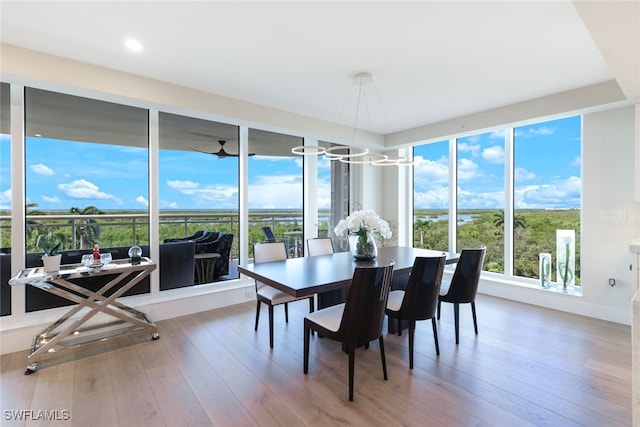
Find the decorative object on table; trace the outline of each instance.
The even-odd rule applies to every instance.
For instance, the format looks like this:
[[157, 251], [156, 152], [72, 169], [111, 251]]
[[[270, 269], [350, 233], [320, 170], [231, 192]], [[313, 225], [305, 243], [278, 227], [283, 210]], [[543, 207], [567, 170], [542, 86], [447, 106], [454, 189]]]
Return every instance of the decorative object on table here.
[[95, 263], [96, 263], [100, 260], [100, 256], [99, 247], [98, 243], [94, 243], [93, 250], [93, 258]]
[[62, 245], [62, 240], [59, 234], [51, 230], [47, 230], [43, 233], [38, 235], [36, 241], [36, 246], [44, 252], [42, 259], [45, 272], [54, 272], [59, 271], [61, 262], [62, 255], [57, 253]]
[[100, 260], [101, 264], [105, 266], [111, 263], [112, 261], [112, 254], [109, 252], [105, 252], [101, 254], [100, 255]]
[[142, 249], [138, 246], [132, 246], [128, 251], [128, 256], [130, 257], [132, 265], [136, 265], [140, 264], [142, 253]]
[[354, 257], [357, 260], [373, 260], [377, 255], [377, 245], [376, 238], [380, 237], [384, 239], [390, 239], [392, 234], [388, 223], [382, 219], [373, 210], [359, 210], [354, 212], [345, 219], [340, 221], [334, 230], [335, 234], [339, 236], [348, 230], [350, 237], [350, 247]]
[[551, 253], [539, 253], [539, 275], [541, 283], [541, 287], [546, 289], [551, 287]]
[[558, 229], [556, 232], [556, 247], [557, 253], [556, 257], [557, 261], [557, 283], [561, 285], [562, 292], [566, 293], [573, 288], [575, 281], [575, 230], [564, 230]]

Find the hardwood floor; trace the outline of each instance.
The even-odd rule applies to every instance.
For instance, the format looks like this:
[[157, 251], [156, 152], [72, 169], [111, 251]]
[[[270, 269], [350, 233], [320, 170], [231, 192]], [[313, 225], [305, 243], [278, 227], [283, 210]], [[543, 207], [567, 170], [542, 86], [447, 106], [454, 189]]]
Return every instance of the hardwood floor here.
[[[408, 370], [408, 337], [384, 334], [389, 380], [383, 381], [378, 343], [356, 350], [354, 402], [348, 402], [348, 361], [339, 344], [313, 336], [311, 341], [309, 375], [302, 374], [303, 333], [302, 319], [309, 307], [305, 300], [290, 305], [289, 324], [284, 323], [283, 307], [276, 307], [275, 346], [270, 352], [266, 308], [262, 314], [258, 333], [253, 330], [255, 303], [247, 303], [160, 322], [160, 340], [145, 340], [125, 346], [41, 362], [39, 372], [25, 377], [26, 351], [1, 357], [1, 425], [148, 426], [324, 426], [329, 425], [378, 426], [631, 426], [631, 331], [629, 327], [480, 295], [477, 301], [479, 336], [474, 336], [469, 305], [461, 306], [461, 344], [455, 345], [452, 304], [443, 304], [442, 319], [438, 322], [441, 355], [436, 357], [430, 321], [419, 322], [416, 329], [415, 368]], [[31, 418], [46, 416], [36, 411], [55, 411], [58, 421], [13, 421], [14, 411], [31, 410]]]

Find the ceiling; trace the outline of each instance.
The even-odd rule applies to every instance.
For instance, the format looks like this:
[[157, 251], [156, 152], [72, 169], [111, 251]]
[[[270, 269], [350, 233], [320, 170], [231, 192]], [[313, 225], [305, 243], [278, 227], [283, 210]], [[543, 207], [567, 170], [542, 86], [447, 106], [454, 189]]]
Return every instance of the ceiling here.
[[[351, 126], [355, 124], [357, 86], [352, 85], [355, 72], [372, 72], [374, 85], [367, 85], [367, 102], [360, 104], [358, 127], [384, 135], [616, 79], [628, 99], [638, 95], [639, 84], [633, 77], [638, 69], [638, 55], [620, 54], [620, 41], [636, 48], [640, 16], [604, 16], [587, 3], [564, 0], [540, 1], [287, 2], [141, 1], [118, 2], [0, 1], [0, 40], [5, 43], [151, 78], [289, 112]], [[128, 36], [138, 39], [144, 47], [141, 53], [129, 52], [123, 45]]]

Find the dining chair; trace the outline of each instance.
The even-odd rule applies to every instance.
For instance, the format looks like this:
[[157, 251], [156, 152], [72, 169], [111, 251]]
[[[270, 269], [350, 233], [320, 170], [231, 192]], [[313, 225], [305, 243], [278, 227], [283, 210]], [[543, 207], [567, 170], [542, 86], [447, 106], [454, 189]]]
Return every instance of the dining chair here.
[[266, 227], [262, 227], [263, 232], [265, 235], [265, 241], [269, 243], [273, 243], [276, 242], [276, 238], [272, 230], [269, 226], [264, 226]]
[[328, 237], [321, 238], [315, 238], [307, 239], [307, 255], [312, 256], [325, 255], [332, 254], [335, 252], [332, 239]]
[[416, 321], [431, 319], [436, 352], [439, 356], [439, 348], [435, 315], [442, 278], [446, 260], [445, 256], [439, 257], [416, 257], [405, 290], [394, 290], [390, 291], [385, 312], [389, 318], [397, 318], [398, 326], [398, 336], [403, 332], [400, 325], [403, 320], [408, 321], [409, 345], [409, 361], [410, 369], [413, 369], [414, 337]]
[[[268, 307], [269, 313], [269, 335], [270, 347], [273, 348], [273, 306], [284, 304], [285, 312], [285, 320], [288, 324], [288, 303], [291, 302], [304, 299], [309, 299], [310, 312], [314, 312], [314, 296], [297, 298], [290, 295], [262, 282], [256, 280], [255, 283], [256, 288], [257, 304], [255, 326], [254, 330], [257, 331], [258, 328], [261, 303], [265, 303]], [[287, 259], [287, 251], [283, 242], [275, 242], [271, 243], [256, 243], [254, 246], [254, 264], [276, 261], [283, 261]]]
[[384, 379], [387, 380], [387, 374], [382, 327], [393, 271], [393, 261], [387, 264], [375, 267], [356, 267], [351, 282], [346, 302], [341, 304], [322, 309], [305, 316], [304, 323], [304, 359], [303, 366], [304, 374], [308, 374], [310, 337], [312, 331], [316, 331], [325, 338], [343, 343], [349, 358], [349, 400], [353, 402], [353, 392], [355, 349], [368, 343], [378, 338]]
[[438, 299], [437, 318], [440, 319], [441, 307], [441, 302], [454, 303], [454, 317], [456, 344], [459, 344], [459, 304], [470, 303], [472, 312], [475, 334], [478, 335], [475, 301], [478, 286], [486, 248], [482, 246], [478, 249], [463, 249], [462, 251], [451, 281], [443, 281], [441, 287], [440, 294]]

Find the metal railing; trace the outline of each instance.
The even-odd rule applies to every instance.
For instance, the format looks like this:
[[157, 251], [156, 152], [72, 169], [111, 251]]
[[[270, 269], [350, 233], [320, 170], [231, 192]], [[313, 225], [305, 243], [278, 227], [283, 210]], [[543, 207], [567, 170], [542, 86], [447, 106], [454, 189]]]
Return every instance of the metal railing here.
[[[77, 215], [71, 214], [43, 214], [26, 216], [27, 251], [36, 251], [35, 237], [40, 229], [53, 230], [68, 237], [63, 249], [71, 250], [89, 248], [93, 243], [82, 239], [83, 233], [98, 231], [100, 246], [107, 247], [139, 245], [149, 244], [149, 217], [147, 213]], [[239, 216], [237, 212], [229, 211], [227, 212], [205, 213], [199, 212], [163, 213], [159, 214], [159, 232], [160, 242], [168, 238], [188, 237], [199, 230], [221, 231], [237, 235], [239, 228]], [[268, 226], [280, 233], [295, 230], [302, 230], [303, 218], [303, 211], [267, 211], [263, 212], [250, 212], [249, 217], [249, 243], [263, 240], [261, 227]], [[0, 215], [0, 236], [4, 243], [0, 247], [10, 246], [11, 215]], [[328, 228], [329, 215], [319, 217], [319, 228], [323, 230]], [[234, 246], [232, 250], [234, 257], [238, 257], [237, 239], [234, 239]]]

